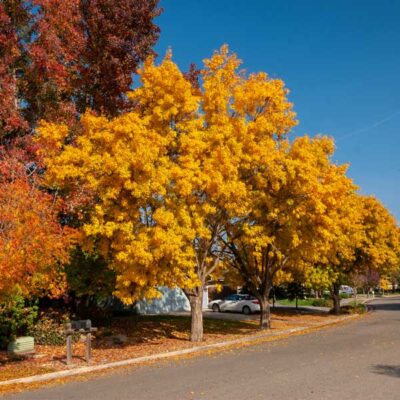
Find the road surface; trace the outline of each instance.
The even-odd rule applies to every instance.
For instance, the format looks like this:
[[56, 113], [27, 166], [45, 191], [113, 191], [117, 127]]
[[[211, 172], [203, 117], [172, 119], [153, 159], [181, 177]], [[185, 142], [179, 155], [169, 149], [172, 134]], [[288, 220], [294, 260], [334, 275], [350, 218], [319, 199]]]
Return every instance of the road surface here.
[[371, 399], [400, 400], [400, 298], [392, 299], [375, 300], [372, 304], [375, 310], [363, 319], [320, 331], [222, 353], [200, 356], [188, 359], [160, 363], [156, 365], [139, 367], [112, 373], [83, 382], [72, 382], [64, 385], [5, 397], [8, 399], [53, 400], [123, 400], [127, 399], [144, 400], [161, 400], [210, 399], [227, 400], [258, 399], [323, 400], [336, 399], [367, 400]]

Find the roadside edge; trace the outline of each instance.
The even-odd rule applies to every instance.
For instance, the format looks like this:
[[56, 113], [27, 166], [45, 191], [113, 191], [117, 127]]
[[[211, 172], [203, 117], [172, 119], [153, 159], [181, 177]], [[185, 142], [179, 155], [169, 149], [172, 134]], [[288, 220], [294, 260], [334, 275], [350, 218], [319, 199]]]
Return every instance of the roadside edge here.
[[215, 343], [207, 345], [196, 346], [190, 348], [134, 358], [103, 364], [76, 368], [68, 370], [60, 371], [20, 378], [0, 381], [0, 386], [20, 384], [27, 384], [48, 381], [72, 376], [101, 371], [112, 368], [121, 367], [159, 360], [182, 356], [195, 353], [200, 353], [205, 351], [237, 345], [244, 344], [249, 344], [276, 336], [289, 335], [308, 331], [308, 330], [337, 324], [338, 323], [357, 318], [358, 314], [354, 314], [335, 319], [328, 322], [319, 323], [314, 325], [299, 327], [277, 332], [264, 333], [243, 338]]

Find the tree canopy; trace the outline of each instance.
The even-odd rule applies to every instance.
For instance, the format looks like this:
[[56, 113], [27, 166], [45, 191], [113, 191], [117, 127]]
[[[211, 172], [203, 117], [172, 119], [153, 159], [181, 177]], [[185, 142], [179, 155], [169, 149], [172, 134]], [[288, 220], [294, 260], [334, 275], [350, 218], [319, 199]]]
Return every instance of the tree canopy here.
[[77, 115], [88, 109], [111, 116], [115, 115], [125, 109], [128, 103], [125, 94], [129, 90], [133, 75], [141, 61], [154, 52], [152, 48], [159, 36], [159, 29], [152, 20], [159, 15], [158, 0], [62, 0], [36, 0], [32, 1], [18, 0], [5, 0], [0, 3], [0, 85], [2, 92], [0, 100], [0, 137], [24, 134], [34, 129], [39, 119], [43, 119], [71, 124], [75, 122]]
[[398, 229], [392, 217], [374, 199], [359, 197], [355, 184], [346, 175], [347, 166], [336, 165], [332, 160], [334, 142], [326, 137], [310, 138], [306, 136], [290, 141], [287, 135], [297, 122], [283, 81], [270, 78], [266, 73], [248, 74], [239, 70], [241, 61], [225, 46], [208, 58], [195, 78], [180, 71], [169, 52], [159, 66], [150, 56], [138, 72], [142, 84], [127, 94], [132, 109], [112, 119], [87, 112], [73, 130], [65, 124], [41, 122], [37, 140], [43, 154], [48, 184], [67, 193], [82, 191], [91, 194], [89, 208], [82, 218], [82, 229], [88, 246], [97, 249], [116, 274], [116, 295], [128, 304], [142, 297], [152, 298], [158, 295], [157, 286], [178, 286], [184, 288], [192, 307], [192, 340], [202, 340], [202, 296], [207, 280], [221, 275], [223, 269], [231, 269], [261, 302], [261, 327], [269, 327], [268, 295], [274, 281], [302, 276], [305, 281], [322, 284], [338, 282], [342, 273], [351, 274], [354, 264], [377, 268], [394, 264], [398, 258]]

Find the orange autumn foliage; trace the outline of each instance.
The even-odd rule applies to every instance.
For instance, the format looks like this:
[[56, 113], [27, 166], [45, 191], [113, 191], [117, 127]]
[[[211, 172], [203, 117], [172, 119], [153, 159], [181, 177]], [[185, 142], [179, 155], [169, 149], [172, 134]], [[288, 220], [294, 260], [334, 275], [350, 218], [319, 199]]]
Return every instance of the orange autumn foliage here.
[[61, 264], [68, 261], [70, 247], [73, 241], [74, 233], [71, 229], [62, 227], [59, 223], [58, 218], [61, 204], [54, 196], [40, 190], [40, 177], [26, 170], [26, 165], [18, 159], [18, 152], [2, 149], [0, 161], [0, 298], [16, 291], [27, 297], [38, 294], [60, 295], [64, 288], [64, 279]]

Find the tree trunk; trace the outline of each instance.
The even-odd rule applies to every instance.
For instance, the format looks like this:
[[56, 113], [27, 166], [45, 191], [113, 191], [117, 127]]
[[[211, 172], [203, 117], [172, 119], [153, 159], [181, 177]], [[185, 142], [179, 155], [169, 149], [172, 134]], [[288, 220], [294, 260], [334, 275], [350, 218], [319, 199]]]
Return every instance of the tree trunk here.
[[340, 313], [340, 301], [339, 286], [338, 284], [334, 284], [333, 287], [332, 298], [334, 307], [333, 305], [333, 308], [334, 314], [339, 315]]
[[259, 299], [260, 303], [260, 329], [270, 329], [271, 327], [270, 314], [270, 305], [268, 300], [268, 296], [264, 296], [266, 297], [262, 297]]
[[355, 287], [353, 288], [354, 292], [355, 304], [357, 307], [357, 299], [358, 301], [357, 294], [357, 288]]
[[201, 287], [196, 290], [196, 295], [190, 295], [189, 297], [191, 308], [191, 329], [190, 340], [193, 342], [201, 342], [203, 339], [203, 313], [202, 309], [203, 293], [203, 287]]

